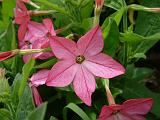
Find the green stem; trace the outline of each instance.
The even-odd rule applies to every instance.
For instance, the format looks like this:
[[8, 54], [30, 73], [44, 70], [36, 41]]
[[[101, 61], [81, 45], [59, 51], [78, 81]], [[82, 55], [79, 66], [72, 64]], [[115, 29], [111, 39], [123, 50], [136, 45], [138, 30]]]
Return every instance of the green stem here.
[[113, 96], [109, 88], [109, 79], [105, 79], [105, 84], [106, 82], [105, 86], [107, 97], [109, 105], [113, 105], [116, 104]]
[[[123, 65], [126, 66], [127, 66], [128, 58], [128, 44], [126, 41], [124, 44], [124, 54]], [[123, 31], [124, 33], [127, 32], [128, 27], [127, 20], [127, 10], [126, 10], [123, 15]]]
[[30, 0], [29, 4], [38, 9], [41, 8], [39, 6], [31, 1]]
[[26, 49], [22, 50], [18, 49], [13, 50], [12, 49], [13, 53], [21, 55], [25, 55], [37, 53], [44, 52], [51, 52], [51, 48], [46, 48], [44, 49]]

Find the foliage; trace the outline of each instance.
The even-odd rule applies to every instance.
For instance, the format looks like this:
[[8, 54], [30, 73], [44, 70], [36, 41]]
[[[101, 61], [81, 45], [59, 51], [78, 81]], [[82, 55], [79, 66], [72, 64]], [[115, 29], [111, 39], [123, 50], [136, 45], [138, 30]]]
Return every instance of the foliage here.
[[[113, 95], [117, 103], [123, 103], [125, 100], [135, 98], [153, 98], [154, 104], [151, 111], [147, 116], [147, 120], [151, 120], [160, 118], [160, 92], [155, 92], [146, 86], [147, 82], [154, 76], [155, 69], [146, 67], [141, 68], [136, 66], [135, 63], [139, 63], [139, 60], [147, 60], [147, 53], [160, 39], [160, 13], [155, 13], [144, 8], [160, 7], [160, 0], [143, 0], [143, 2], [134, 0], [125, 1], [123, 0], [105, 0], [100, 19], [100, 23], [104, 40], [103, 52], [111, 56], [125, 66], [126, 70], [125, 74], [119, 77], [110, 80], [110, 87]], [[96, 90], [92, 97], [93, 102], [92, 107], [86, 106], [75, 94], [72, 86], [61, 88], [46, 87], [46, 85], [40, 86], [36, 86], [42, 97], [44, 103], [38, 107], [35, 104], [32, 88], [30, 84], [30, 78], [32, 74], [41, 69], [49, 69], [59, 60], [55, 57], [45, 60], [36, 60], [31, 58], [29, 61], [24, 63], [21, 55], [18, 55], [10, 59], [0, 62], [0, 67], [5, 68], [6, 72], [5, 78], [0, 79], [0, 120], [56, 120], [60, 119], [69, 120], [93, 120], [97, 119], [101, 108], [104, 104], [108, 104], [106, 96], [104, 83], [102, 78], [96, 78], [97, 83]], [[54, 23], [54, 27], [56, 31], [61, 30], [57, 32], [57, 36], [63, 36], [71, 38], [76, 41], [79, 38], [92, 28], [94, 19], [94, 10], [96, 5], [93, 0], [33, 0], [32, 3], [25, 3], [28, 9], [38, 11], [43, 10], [50, 11], [48, 15], [34, 16], [30, 19], [38, 22], [46, 18], [51, 18]], [[11, 1], [9, 0], [3, 0], [0, 4], [0, 51], [7, 51], [19, 48], [18, 43], [18, 32], [19, 26], [13, 23], [14, 15], [13, 10], [16, 5], [16, 0]], [[134, 3], [136, 8], [130, 8], [130, 3]], [[35, 9], [34, 3], [40, 7]], [[142, 6], [136, 5], [136, 3]]]

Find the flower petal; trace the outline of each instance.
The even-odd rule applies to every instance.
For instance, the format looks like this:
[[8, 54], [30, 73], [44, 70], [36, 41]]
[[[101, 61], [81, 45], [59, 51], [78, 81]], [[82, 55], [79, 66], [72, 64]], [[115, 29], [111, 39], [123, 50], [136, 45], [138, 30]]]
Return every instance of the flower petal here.
[[134, 114], [140, 115], [144, 115], [148, 113], [151, 109], [153, 102], [154, 101], [150, 98], [146, 99], [144, 98], [140, 98], [142, 99], [135, 99], [127, 100], [127, 101], [123, 103], [123, 108], [122, 112], [126, 113], [130, 115], [136, 115]]
[[36, 37], [41, 37], [45, 36], [48, 31], [47, 30], [43, 24], [41, 23], [31, 21], [30, 23], [29, 21], [28, 27], [29, 31], [33, 33], [32, 34]]
[[98, 120], [114, 120], [113, 115], [114, 109], [113, 111], [112, 107], [104, 105], [102, 108], [101, 112], [99, 116]]
[[49, 75], [48, 79], [46, 83], [48, 86], [63, 87], [67, 86], [68, 85], [72, 82], [74, 78], [78, 68], [79, 68], [79, 65], [74, 62], [75, 61], [69, 60], [63, 60], [61, 61], [60, 61], [53, 66], [49, 74]]
[[41, 70], [34, 74], [32, 76], [30, 79], [31, 85], [33, 85], [37, 87], [40, 85], [41, 85], [45, 84], [47, 79], [48, 79], [49, 71], [51, 70], [44, 69], [42, 70]]
[[87, 56], [92, 56], [97, 54], [101, 52], [103, 48], [103, 46], [104, 44], [101, 30], [99, 26], [96, 26], [96, 27], [92, 29], [78, 40], [77, 44], [78, 48], [79, 49], [81, 54], [86, 56], [89, 55]]
[[92, 94], [95, 90], [96, 85], [94, 77], [85, 67], [81, 66], [80, 66], [79, 70], [77, 72], [73, 82], [75, 92], [77, 95], [78, 96], [79, 96], [82, 101], [89, 106], [91, 106], [91, 96]]
[[32, 93], [34, 98], [34, 103], [35, 101], [36, 106], [38, 106], [42, 104], [42, 99], [36, 87], [34, 86], [32, 86], [31, 89], [32, 89]]
[[43, 23], [47, 29], [48, 29], [52, 36], [55, 36], [56, 34], [56, 32], [54, 30], [53, 24], [51, 19], [47, 18], [43, 20]]
[[24, 24], [21, 24], [18, 30], [18, 38], [19, 40], [23, 40], [25, 36], [25, 34], [27, 30], [27, 24], [29, 23], [25, 22]]
[[101, 53], [100, 54], [86, 58], [86, 62], [85, 60], [83, 63], [89, 71], [90, 71], [96, 76], [106, 78], [112, 78], [119, 75], [124, 74], [125, 70], [123, 66], [114, 60], [109, 56], [105, 54]]
[[75, 59], [76, 53], [77, 55], [77, 50], [76, 43], [74, 41], [61, 37], [59, 37], [55, 36], [50, 39], [50, 44], [53, 52], [57, 58], [62, 59]]

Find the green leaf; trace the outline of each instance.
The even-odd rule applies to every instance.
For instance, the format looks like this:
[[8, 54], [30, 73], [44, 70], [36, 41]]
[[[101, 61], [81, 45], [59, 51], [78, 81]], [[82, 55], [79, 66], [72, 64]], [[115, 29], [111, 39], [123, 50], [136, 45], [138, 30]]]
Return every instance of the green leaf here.
[[[136, 21], [135, 32], [136, 33], [142, 36], [146, 36], [144, 37], [150, 36], [157, 33], [160, 33], [160, 23], [159, 25], [160, 21], [160, 14], [151, 13], [145, 12], [138, 12], [138, 16]], [[136, 52], [140, 53], [141, 51], [146, 52], [158, 42], [160, 38], [158, 36], [157, 40], [151, 41], [145, 41], [140, 43], [137, 47], [137, 48]], [[160, 1], [158, 0], [151, 0], [153, 1], [144, 0], [143, 5], [143, 6], [152, 7], [160, 7]]]
[[104, 5], [108, 7], [112, 8], [116, 10], [118, 10], [125, 6], [126, 5], [125, 0], [105, 0], [105, 1]]
[[0, 27], [7, 28], [9, 21], [10, 17], [13, 17], [13, 8], [15, 8], [15, 0], [11, 0], [13, 1], [11, 3], [10, 0], [3, 0], [2, 5], [2, 16], [3, 22], [1, 22]]
[[0, 111], [0, 119], [3, 120], [12, 120], [10, 113], [7, 109], [1, 108]]
[[17, 119], [20, 120], [26, 120], [27, 116], [33, 111], [35, 107], [34, 104], [31, 90], [29, 86], [27, 85], [25, 88], [23, 95], [20, 97], [16, 112]]
[[146, 55], [143, 53], [135, 53], [133, 56], [133, 58], [137, 58], [140, 59], [141, 58], [146, 59]]
[[17, 108], [19, 102], [19, 98], [18, 94], [21, 83], [22, 79], [22, 75], [18, 73], [15, 78], [12, 85], [12, 93], [11, 97], [12, 99], [12, 103], [14, 107], [14, 109], [18, 109]]
[[11, 100], [10, 95], [10, 91], [11, 93], [9, 84], [8, 82], [8, 79], [4, 78], [6, 77], [1, 76], [0, 81], [0, 102], [8, 104], [7, 103]]
[[123, 91], [123, 95], [126, 99], [137, 98], [153, 98], [154, 102], [151, 112], [158, 116], [160, 116], [160, 108], [159, 110], [160, 106], [160, 95], [159, 93], [155, 93], [148, 89], [145, 85], [145, 79], [153, 74], [153, 70], [152, 70], [148, 68], [137, 68], [133, 66], [135, 65], [131, 65], [127, 67], [127, 71], [125, 79], [125, 83]]
[[27, 80], [29, 79], [30, 73], [33, 67], [34, 67], [35, 61], [34, 59], [30, 59], [23, 67], [22, 69], [22, 73], [23, 77], [20, 88], [19, 89], [19, 96], [20, 98], [23, 94], [25, 88], [27, 84]]
[[108, 20], [108, 24], [106, 24], [102, 26], [104, 41], [104, 52], [112, 56], [114, 56], [116, 52], [119, 42], [119, 30], [117, 25], [115, 21], [111, 18], [109, 19]]
[[49, 68], [53, 66], [57, 61], [57, 59], [55, 58], [52, 59], [47, 61], [39, 65], [36, 65], [34, 68], [40, 69], [45, 68]]
[[53, 116], [51, 116], [49, 120], [59, 120]]
[[46, 110], [47, 106], [47, 103], [44, 103], [41, 105], [33, 111], [32, 110], [31, 114], [28, 115], [27, 120], [44, 120]]
[[80, 6], [78, 7], [81, 7], [80, 12], [81, 10], [81, 15], [83, 19], [85, 18], [89, 18], [91, 16], [93, 9], [94, 1], [92, 0], [82, 0], [84, 1], [81, 0], [82, 2]]
[[68, 105], [64, 107], [63, 112], [63, 119], [66, 120], [67, 120], [67, 109], [71, 109], [73, 111], [83, 119], [81, 120], [91, 120], [85, 112], [79, 107], [75, 104], [73, 103], [69, 103]]

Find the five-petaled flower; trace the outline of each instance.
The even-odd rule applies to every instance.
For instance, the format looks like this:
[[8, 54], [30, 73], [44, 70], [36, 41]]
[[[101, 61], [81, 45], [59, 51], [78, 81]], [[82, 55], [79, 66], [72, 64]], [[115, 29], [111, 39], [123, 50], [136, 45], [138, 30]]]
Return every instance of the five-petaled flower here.
[[140, 98], [142, 99], [131, 99], [126, 101], [121, 105], [116, 104], [114, 105], [106, 106], [106, 105], [102, 107], [102, 109], [99, 117], [98, 120], [147, 120], [144, 118], [144, 114], [145, 116], [150, 110], [152, 106], [153, 102], [154, 101], [150, 98], [146, 99], [144, 98]]
[[[27, 31], [23, 40], [19, 40], [19, 48], [22, 49], [38, 49], [47, 48], [51, 45], [49, 43], [49, 39], [51, 36], [55, 36], [56, 34], [54, 30], [53, 24], [51, 19], [46, 18], [46, 19], [43, 20], [43, 23], [39, 23], [31, 21], [28, 24], [28, 31]], [[39, 59], [47, 59], [53, 56], [53, 53], [51, 52], [47, 52], [45, 53], [37, 53], [32, 55], [32, 57]], [[30, 55], [26, 55], [23, 57], [24, 61], [27, 61], [30, 57]]]
[[53, 66], [50, 72], [46, 83], [48, 86], [63, 87], [68, 85], [72, 83], [73, 81], [73, 84], [75, 92], [81, 99], [84, 103], [90, 106], [91, 104], [91, 96], [92, 94], [95, 90], [96, 84], [94, 76], [106, 78], [112, 78], [119, 75], [124, 74], [125, 70], [122, 65], [117, 62], [114, 60], [109, 56], [105, 54], [101, 53], [104, 44], [101, 30], [99, 26], [96, 26], [96, 27], [92, 29], [78, 40], [77, 45], [74, 41], [61, 37], [54, 36], [50, 41], [50, 43], [52, 50], [56, 57], [60, 59], [60, 61]]
[[41, 96], [40, 96], [38, 91], [37, 88], [38, 86], [43, 85], [44, 85], [47, 79], [49, 72], [50, 71], [46, 69], [42, 69], [44, 70], [41, 70], [36, 73], [31, 76], [33, 77], [31, 77], [29, 82], [31, 82], [29, 84], [32, 90], [33, 95], [35, 104], [38, 106], [41, 104], [42, 104], [42, 100]]

